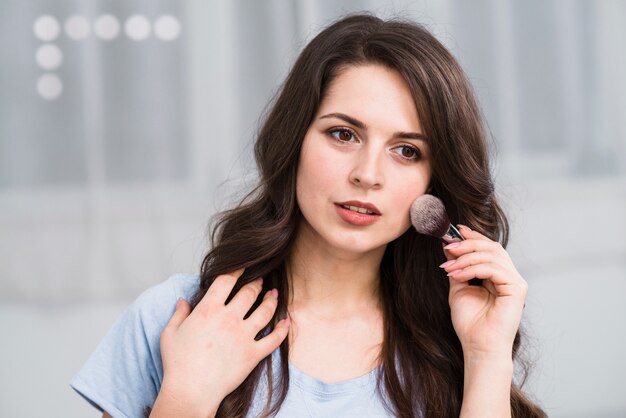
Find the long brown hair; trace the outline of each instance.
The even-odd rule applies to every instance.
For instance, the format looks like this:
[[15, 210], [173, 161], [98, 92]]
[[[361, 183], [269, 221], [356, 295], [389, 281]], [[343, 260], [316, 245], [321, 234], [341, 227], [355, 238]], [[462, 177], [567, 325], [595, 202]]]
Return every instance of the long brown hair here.
[[[330, 83], [345, 66], [370, 63], [381, 64], [399, 72], [406, 81], [413, 96], [421, 125], [431, 151], [432, 178], [429, 191], [443, 200], [452, 222], [465, 224], [506, 246], [509, 228], [507, 220], [495, 197], [482, 115], [469, 82], [454, 57], [428, 30], [416, 23], [402, 20], [384, 21], [374, 16], [360, 14], [343, 17], [319, 33], [302, 51], [264, 118], [254, 148], [260, 183], [235, 208], [220, 215], [211, 235], [212, 245], [201, 266], [200, 287], [191, 302], [194, 308], [217, 276], [242, 267], [246, 268], [227, 301], [244, 285], [258, 276], [264, 276], [264, 290], [248, 314], [259, 305], [265, 292], [274, 287], [279, 290], [278, 307], [272, 320], [257, 337], [269, 332], [279, 320], [287, 316], [289, 288], [286, 262], [302, 216], [296, 201], [296, 174], [302, 142]], [[384, 340], [379, 357], [382, 366], [377, 389], [387, 392], [389, 409], [398, 417], [458, 417], [462, 404], [464, 372], [462, 347], [452, 325], [448, 301], [449, 283], [439, 266], [445, 259], [438, 239], [418, 234], [411, 228], [387, 246], [380, 267], [384, 325]], [[239, 387], [223, 399], [217, 413], [220, 418], [244, 417], [248, 411], [263, 371], [267, 371], [269, 394], [266, 415], [276, 414], [285, 398], [289, 387], [288, 357], [289, 345], [286, 338], [280, 346], [280, 374], [272, 373], [271, 355], [261, 361]], [[514, 383], [511, 389], [512, 417], [544, 417], [544, 412], [530, 401]], [[521, 335], [518, 330], [513, 347], [513, 356], [519, 368]], [[274, 378], [278, 379], [278, 390], [272, 391]]]

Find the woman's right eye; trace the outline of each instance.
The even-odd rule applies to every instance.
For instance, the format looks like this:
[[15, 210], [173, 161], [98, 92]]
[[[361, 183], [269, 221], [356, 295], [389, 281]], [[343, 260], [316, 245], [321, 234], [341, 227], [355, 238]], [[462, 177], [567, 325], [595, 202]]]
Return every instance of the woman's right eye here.
[[336, 129], [332, 129], [328, 131], [329, 135], [330, 135], [336, 140], [340, 142], [350, 142], [355, 139], [356, 139], [356, 134], [352, 130], [345, 128], [338, 128]]

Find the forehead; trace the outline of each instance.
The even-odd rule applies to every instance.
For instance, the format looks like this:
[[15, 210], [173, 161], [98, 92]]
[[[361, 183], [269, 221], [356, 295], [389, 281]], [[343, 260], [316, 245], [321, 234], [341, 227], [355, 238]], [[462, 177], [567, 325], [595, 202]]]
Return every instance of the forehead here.
[[320, 104], [319, 115], [326, 113], [338, 112], [345, 113], [364, 121], [369, 125], [382, 127], [389, 126], [393, 131], [402, 130], [417, 132], [422, 132], [413, 96], [406, 82], [397, 70], [378, 64], [365, 64], [354, 66], [348, 66], [339, 71], [330, 83]]

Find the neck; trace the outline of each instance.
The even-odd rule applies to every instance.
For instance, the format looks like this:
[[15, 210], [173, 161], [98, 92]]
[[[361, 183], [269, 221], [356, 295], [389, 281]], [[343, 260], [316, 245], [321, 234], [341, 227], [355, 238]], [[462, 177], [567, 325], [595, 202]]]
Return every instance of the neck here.
[[318, 317], [331, 320], [369, 311], [380, 309], [380, 277], [379, 270], [385, 247], [379, 248], [366, 253], [358, 253], [339, 251], [324, 244], [308, 225], [300, 227], [288, 261], [288, 275], [290, 282], [290, 305], [295, 309], [315, 312]]

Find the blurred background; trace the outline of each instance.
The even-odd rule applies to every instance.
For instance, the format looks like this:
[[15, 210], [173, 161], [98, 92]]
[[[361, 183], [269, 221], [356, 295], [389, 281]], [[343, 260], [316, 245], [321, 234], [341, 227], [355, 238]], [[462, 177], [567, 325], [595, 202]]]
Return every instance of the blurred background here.
[[208, 244], [206, 232], [210, 216], [233, 201], [233, 193], [254, 181], [251, 146], [260, 115], [300, 50], [325, 24], [348, 12], [368, 10], [382, 17], [404, 16], [425, 24], [459, 59], [474, 85], [493, 136], [494, 169], [500, 197], [510, 217], [512, 230], [509, 253], [531, 286], [523, 323], [530, 337], [527, 349], [536, 366], [525, 387], [552, 417], [626, 417], [626, 329], [626, 246], [621, 238], [626, 231], [626, 1], [542, 0], [353, 1], [53, 0], [0, 0], [0, 330], [0, 417], [101, 416], [67, 385], [123, 309], [143, 290], [178, 272], [197, 272]]

